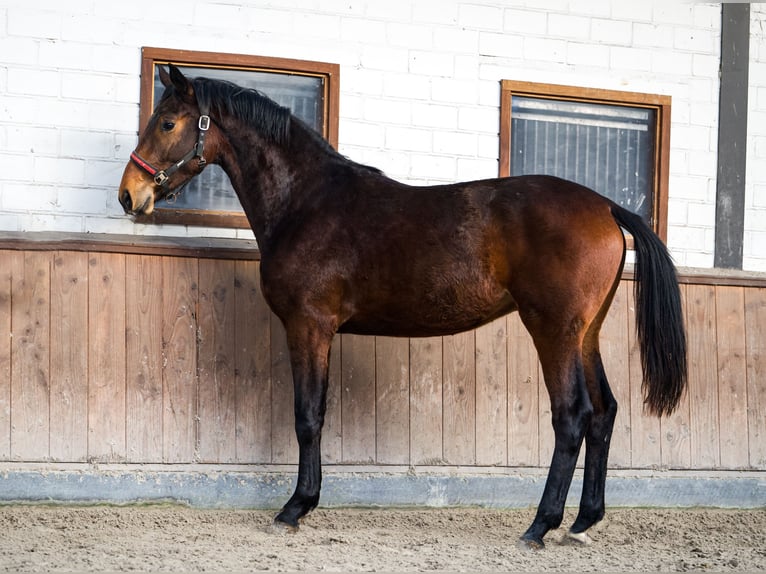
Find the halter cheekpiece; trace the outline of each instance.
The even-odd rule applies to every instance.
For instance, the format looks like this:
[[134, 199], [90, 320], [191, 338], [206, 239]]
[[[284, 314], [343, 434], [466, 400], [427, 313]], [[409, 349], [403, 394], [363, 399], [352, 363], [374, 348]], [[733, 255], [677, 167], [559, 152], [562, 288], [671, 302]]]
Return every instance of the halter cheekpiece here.
[[189, 161], [196, 158], [198, 160], [200, 173], [207, 163], [203, 155], [205, 138], [211, 123], [210, 117], [204, 110], [198, 121], [198, 136], [197, 141], [193, 148], [179, 160], [164, 170], [160, 170], [147, 161], [140, 157], [135, 150], [129, 155], [132, 162], [147, 173], [152, 176], [155, 184], [163, 189], [167, 188], [170, 177]]

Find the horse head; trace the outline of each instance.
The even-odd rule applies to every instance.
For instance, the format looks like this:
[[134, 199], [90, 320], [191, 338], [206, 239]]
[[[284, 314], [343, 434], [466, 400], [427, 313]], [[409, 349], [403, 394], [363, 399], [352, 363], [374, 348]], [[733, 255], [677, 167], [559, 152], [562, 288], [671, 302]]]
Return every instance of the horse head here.
[[203, 169], [208, 162], [215, 162], [218, 137], [205, 105], [198, 103], [193, 84], [171, 63], [168, 71], [159, 67], [160, 78], [166, 89], [139, 140], [138, 145], [131, 155], [123, 174], [119, 189], [119, 200], [126, 213], [133, 215], [151, 214], [157, 201], [171, 196]]

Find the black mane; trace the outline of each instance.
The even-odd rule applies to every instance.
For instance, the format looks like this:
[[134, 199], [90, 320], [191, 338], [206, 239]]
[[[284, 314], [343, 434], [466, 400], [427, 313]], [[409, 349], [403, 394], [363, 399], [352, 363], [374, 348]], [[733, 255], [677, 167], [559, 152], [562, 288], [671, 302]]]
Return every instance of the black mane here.
[[[264, 94], [255, 89], [242, 87], [227, 81], [200, 77], [193, 80], [194, 92], [201, 108], [206, 107], [212, 114], [230, 115], [242, 121], [256, 130], [270, 141], [282, 147], [290, 145], [290, 132], [291, 124], [302, 126], [306, 135], [323, 149], [344, 162], [356, 165], [367, 171], [379, 174], [383, 173], [377, 168], [356, 163], [338, 153], [326, 139], [314, 129], [292, 114], [290, 109], [279, 104]], [[167, 89], [162, 98], [169, 96]]]
[[201, 107], [207, 106], [213, 114], [224, 114], [231, 115], [250, 125], [265, 137], [279, 145], [286, 145], [289, 141], [291, 114], [290, 109], [282, 106], [256, 90], [242, 87], [230, 82], [205, 78], [195, 78], [193, 82], [195, 94]]

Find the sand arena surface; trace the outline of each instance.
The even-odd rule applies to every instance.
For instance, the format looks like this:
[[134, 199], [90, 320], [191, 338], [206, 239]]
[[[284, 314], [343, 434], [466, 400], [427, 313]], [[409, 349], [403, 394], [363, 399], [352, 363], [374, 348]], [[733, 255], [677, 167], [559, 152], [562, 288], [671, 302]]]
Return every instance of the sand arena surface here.
[[[0, 507], [0, 571], [280, 571], [732, 571], [766, 571], [766, 509], [750, 511], [707, 509], [608, 509], [606, 519], [591, 530], [593, 545], [560, 545], [564, 528], [548, 533], [546, 549], [536, 552], [519, 549], [515, 542], [534, 517], [534, 510], [432, 509], [320, 509], [308, 516], [297, 534], [271, 528], [272, 511], [200, 510], [171, 505], [82, 507], [22, 505]], [[575, 510], [567, 510], [564, 525], [572, 524]]]

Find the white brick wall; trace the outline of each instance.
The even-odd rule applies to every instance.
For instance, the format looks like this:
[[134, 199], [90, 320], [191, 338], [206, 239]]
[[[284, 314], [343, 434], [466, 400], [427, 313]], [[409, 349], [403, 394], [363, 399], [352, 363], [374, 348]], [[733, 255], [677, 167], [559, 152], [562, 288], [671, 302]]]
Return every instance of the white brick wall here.
[[[244, 232], [135, 225], [122, 215], [115, 190], [127, 157], [137, 138], [140, 46], [255, 54], [336, 62], [341, 65], [340, 151], [357, 160], [378, 166], [397, 179], [420, 184], [497, 176], [499, 80], [510, 79], [666, 94], [673, 96], [669, 245], [679, 265], [712, 267], [714, 233], [720, 4], [592, 0], [322, 0], [316, 2], [249, 0], [233, 3], [210, 0], [135, 0], [127, 3], [98, 0], [2, 0], [0, 10], [0, 230], [58, 230], [150, 234], [244, 236]], [[766, 270], [766, 52], [763, 5], [753, 4], [751, 87], [745, 254], [745, 268]]]
[[747, 158], [745, 232], [743, 250], [743, 268], [766, 272], [766, 43], [764, 39], [766, 28], [766, 6], [762, 4], [751, 4], [751, 29], [749, 81], [750, 87], [748, 95], [749, 116]]

